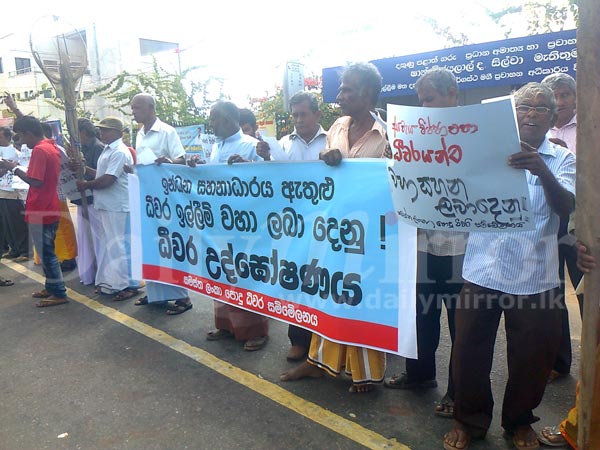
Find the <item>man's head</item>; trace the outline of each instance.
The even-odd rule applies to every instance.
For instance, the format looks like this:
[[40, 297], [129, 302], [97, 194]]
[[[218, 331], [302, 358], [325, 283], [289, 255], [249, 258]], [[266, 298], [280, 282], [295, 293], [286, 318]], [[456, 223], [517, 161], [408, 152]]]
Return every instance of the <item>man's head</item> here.
[[97, 126], [100, 131], [100, 140], [105, 144], [110, 144], [118, 139], [122, 138], [123, 134], [124, 124], [119, 118], [115, 117], [108, 116], [100, 121]]
[[556, 73], [545, 77], [542, 81], [543, 84], [548, 86], [554, 93], [556, 99], [558, 110], [556, 125], [561, 127], [568, 123], [573, 117], [576, 111], [576, 82], [574, 78], [567, 74], [563, 73]]
[[240, 130], [239, 122], [240, 118], [239, 110], [234, 103], [227, 101], [219, 101], [212, 105], [209, 115], [209, 124], [216, 136], [224, 139], [236, 133]]
[[131, 108], [133, 116], [137, 123], [148, 124], [153, 123], [156, 118], [155, 103], [154, 97], [152, 95], [145, 93], [141, 93], [134, 96], [131, 102]]
[[258, 129], [256, 118], [253, 112], [247, 108], [239, 109], [239, 125], [243, 133], [252, 137], [256, 137], [256, 133]]
[[433, 68], [424, 73], [415, 83], [415, 88], [420, 102], [423, 107], [454, 107], [458, 105], [458, 85], [455, 77], [450, 70], [443, 68]]
[[553, 125], [557, 116], [557, 105], [553, 91], [547, 85], [540, 83], [528, 83], [514, 93], [520, 139], [535, 148], [539, 147], [545, 138], [547, 132]]
[[13, 135], [13, 134], [10, 128], [6, 127], [0, 127], [0, 146], [6, 147], [10, 145]]
[[320, 125], [321, 115], [317, 98], [313, 93], [302, 91], [295, 94], [290, 98], [289, 102], [293, 123], [296, 131], [302, 138], [306, 140], [315, 136]]
[[21, 144], [23, 144], [32, 149], [40, 141], [44, 139], [44, 135], [41, 122], [37, 118], [30, 116], [24, 116], [16, 120], [13, 126], [13, 131], [19, 135]]
[[356, 63], [346, 67], [342, 73], [340, 86], [336, 101], [340, 106], [344, 115], [354, 115], [373, 110], [378, 100], [381, 89], [381, 84], [382, 78], [376, 66], [371, 63]]
[[78, 121], [78, 127], [80, 135], [80, 140], [83, 145], [87, 145], [93, 142], [95, 138], [99, 137], [99, 132], [96, 126], [88, 119], [84, 118], [80, 118]]

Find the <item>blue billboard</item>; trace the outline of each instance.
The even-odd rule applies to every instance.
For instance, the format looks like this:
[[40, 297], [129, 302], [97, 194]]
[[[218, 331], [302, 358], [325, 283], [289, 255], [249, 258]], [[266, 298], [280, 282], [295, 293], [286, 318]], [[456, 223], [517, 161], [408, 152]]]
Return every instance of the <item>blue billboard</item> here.
[[[577, 53], [576, 42], [576, 29], [557, 32], [470, 45], [399, 57], [388, 58], [370, 61], [377, 66], [383, 78], [381, 97], [396, 97], [415, 94], [414, 84], [419, 77], [430, 68], [441, 67], [447, 68], [455, 74], [461, 90], [497, 86], [520, 85], [533, 81], [540, 81], [549, 74], [563, 72], [575, 77]], [[323, 101], [329, 103], [334, 103], [340, 83], [339, 78], [342, 67], [323, 68]]]

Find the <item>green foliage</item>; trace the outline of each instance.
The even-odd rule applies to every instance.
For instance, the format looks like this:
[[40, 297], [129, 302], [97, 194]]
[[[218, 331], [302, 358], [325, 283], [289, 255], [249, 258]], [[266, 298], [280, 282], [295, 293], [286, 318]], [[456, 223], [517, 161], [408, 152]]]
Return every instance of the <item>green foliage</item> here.
[[505, 29], [505, 37], [511, 36], [514, 32], [515, 23], [520, 20], [525, 21], [527, 28], [527, 33], [531, 35], [558, 31], [576, 26], [578, 22], [578, 9], [577, 0], [528, 0], [518, 5], [507, 7], [496, 11], [488, 10], [488, 15], [497, 23]]
[[[274, 95], [257, 99], [251, 99], [252, 107], [257, 116], [257, 120], [262, 120], [275, 118], [277, 129], [277, 139], [291, 133], [294, 128], [290, 112], [284, 108], [283, 99], [283, 89], [279, 87]], [[325, 130], [328, 130], [335, 120], [341, 116], [341, 111], [338, 105], [322, 103], [322, 93], [313, 91], [319, 100], [321, 114], [322, 112], [321, 124]]]
[[92, 93], [108, 100], [112, 108], [124, 114], [129, 114], [129, 106], [133, 97], [139, 93], [148, 93], [154, 96], [156, 103], [156, 113], [161, 120], [172, 125], [182, 126], [195, 124], [206, 123], [207, 119], [207, 107], [197, 107], [194, 101], [194, 94], [203, 93], [203, 85], [196, 83], [191, 83], [191, 92], [187, 92], [183, 84], [184, 79], [188, 72], [195, 69], [191, 68], [179, 74], [168, 73], [154, 61], [151, 71], [132, 74], [124, 71], [118, 75], [106, 84], [95, 89]]

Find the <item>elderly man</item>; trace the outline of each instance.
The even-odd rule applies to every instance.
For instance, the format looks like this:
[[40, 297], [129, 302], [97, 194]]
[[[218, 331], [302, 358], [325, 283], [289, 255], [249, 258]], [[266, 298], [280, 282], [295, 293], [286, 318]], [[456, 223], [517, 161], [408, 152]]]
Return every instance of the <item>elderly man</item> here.
[[[569, 150], [576, 154], [576, 82], [569, 74], [557, 73], [545, 77], [541, 82], [553, 90], [556, 99], [558, 110], [556, 124], [550, 129], [551, 141], [562, 145], [566, 145]], [[559, 272], [562, 292], [565, 292], [565, 263], [569, 273], [569, 277], [574, 288], [578, 286], [583, 274], [577, 267], [577, 254], [574, 235], [567, 232], [567, 219], [561, 219], [558, 236], [559, 244]], [[563, 311], [561, 344], [557, 360], [549, 378], [549, 382], [569, 374], [572, 361], [572, 353], [568, 311], [566, 306]], [[583, 313], [583, 295], [578, 295], [580, 313]]]
[[[330, 165], [340, 164], [341, 158], [382, 157], [387, 147], [386, 130], [370, 115], [375, 109], [381, 88], [381, 76], [375, 65], [368, 63], [359, 63], [346, 67], [342, 75], [342, 81], [336, 101], [340, 106], [344, 115], [333, 124], [327, 135], [327, 149], [320, 153], [320, 158]], [[313, 333], [307, 360], [299, 366], [283, 373], [280, 378], [283, 382], [308, 377], [319, 377], [327, 373], [333, 376], [338, 376], [344, 371], [351, 375], [352, 381], [350, 392], [362, 393], [372, 391], [375, 384], [383, 381], [385, 370], [385, 353], [370, 349], [336, 343]]]
[[89, 181], [77, 181], [78, 189], [83, 192], [88, 189], [94, 190], [94, 207], [99, 220], [99, 252], [97, 256], [97, 272], [95, 278], [96, 285], [106, 294], [112, 294], [115, 301], [125, 300], [138, 294], [138, 290], [129, 286], [130, 243], [128, 238], [129, 230], [129, 204], [127, 175], [124, 166], [133, 164], [133, 159], [129, 150], [122, 140], [124, 125], [120, 119], [115, 117], [107, 117], [98, 124], [101, 140], [106, 146], [97, 161], [97, 169], [87, 166], [84, 170], [84, 174], [95, 177]]
[[[384, 382], [386, 387], [398, 389], [417, 389], [437, 387], [435, 354], [439, 344], [440, 334], [440, 318], [443, 302], [446, 306], [449, 330], [452, 343], [455, 335], [454, 318], [454, 302], [462, 287], [462, 267], [468, 234], [457, 232], [418, 230], [416, 323], [417, 327], [418, 359], [406, 359], [406, 373], [393, 376]], [[415, 87], [420, 103], [425, 107], [457, 107], [458, 84], [452, 72], [443, 68], [436, 68], [428, 71], [417, 80]], [[452, 417], [453, 411], [454, 386], [452, 376], [452, 366], [450, 361], [448, 383], [446, 393], [435, 409], [435, 413], [443, 417]]]
[[[251, 161], [263, 161], [256, 153], [256, 147], [258, 140], [243, 133], [240, 127], [240, 112], [234, 103], [220, 100], [211, 107], [209, 118], [210, 125], [217, 139], [213, 147], [210, 158], [210, 163], [229, 163]], [[213, 341], [233, 337], [239, 341], [244, 341], [244, 351], [256, 351], [262, 349], [268, 341], [268, 318], [264, 316], [214, 301], [215, 329], [207, 333], [207, 340]]]
[[[283, 154], [271, 155], [268, 142], [260, 141], [257, 145], [257, 153], [266, 160], [319, 160], [319, 154], [326, 146], [326, 140], [327, 134], [320, 124], [321, 114], [317, 97], [313, 93], [301, 91], [293, 95], [289, 101], [294, 129], [292, 133], [281, 138], [279, 142], [283, 151]], [[289, 361], [298, 361], [305, 358], [311, 341], [311, 331], [290, 324], [288, 328], [288, 336], [291, 346], [286, 357]]]
[[[131, 107], [134, 118], [138, 123], [143, 125], [138, 131], [136, 139], [136, 152], [138, 161], [152, 161], [156, 164], [185, 164], [185, 151], [175, 129], [162, 121], [156, 116], [155, 101], [151, 94], [141, 93], [133, 97]], [[155, 282], [146, 282], [147, 295], [137, 300], [134, 305], [146, 305], [150, 303], [165, 303], [172, 301], [167, 310], [168, 315], [180, 314], [192, 308], [192, 304], [186, 289]]]
[[508, 161], [509, 166], [517, 170], [525, 170], [531, 200], [535, 229], [510, 235], [498, 233], [470, 233], [464, 262], [463, 277], [465, 281], [455, 313], [456, 334], [452, 362], [455, 391], [454, 428], [445, 435], [443, 445], [446, 450], [467, 449], [472, 438], [485, 436], [492, 420], [493, 400], [490, 383], [490, 377], [497, 329], [503, 313], [505, 321], [509, 377], [505, 390], [502, 412], [502, 427], [510, 434], [517, 449], [535, 449], [540, 446], [531, 425], [537, 419], [532, 412], [541, 402], [546, 384], [557, 354], [560, 341], [561, 309], [558, 272], [558, 245], [556, 237], [560, 217], [567, 217], [575, 205], [575, 159], [572, 153], [548, 140], [546, 134], [556, 120], [557, 106], [553, 91], [541, 83], [529, 83], [515, 93], [516, 110], [522, 151], [511, 155]]

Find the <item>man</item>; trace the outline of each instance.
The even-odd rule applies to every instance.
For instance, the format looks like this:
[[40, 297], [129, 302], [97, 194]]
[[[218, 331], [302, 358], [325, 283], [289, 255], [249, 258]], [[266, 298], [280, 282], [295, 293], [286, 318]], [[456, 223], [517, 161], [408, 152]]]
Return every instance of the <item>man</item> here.
[[14, 132], [19, 134], [22, 142], [32, 149], [32, 155], [26, 172], [18, 166], [17, 162], [6, 160], [0, 161], [0, 166], [10, 171], [30, 186], [27, 197], [25, 212], [25, 220], [29, 225], [29, 230], [34, 246], [40, 256], [45, 278], [45, 288], [41, 291], [33, 293], [33, 297], [41, 299], [36, 303], [36, 307], [46, 307], [60, 305], [68, 302], [66, 290], [57, 256], [54, 250], [54, 242], [60, 216], [60, 206], [57, 194], [57, 190], [61, 161], [61, 152], [52, 139], [44, 139], [44, 135], [40, 121], [32, 116], [25, 116], [16, 120], [13, 127]]
[[260, 135], [258, 132], [258, 127], [255, 115], [250, 109], [242, 108], [238, 110], [240, 114], [239, 124], [243, 134], [259, 139], [260, 139]]
[[[359, 63], [345, 67], [341, 79], [341, 85], [336, 100], [344, 115], [333, 124], [327, 135], [327, 149], [320, 153], [320, 158], [330, 165], [340, 164], [341, 158], [382, 157], [387, 146], [386, 131], [370, 114], [375, 108], [381, 88], [381, 76], [375, 65], [368, 63]], [[373, 390], [374, 384], [382, 382], [385, 374], [385, 353], [370, 349], [335, 343], [313, 333], [311, 340], [308, 359], [299, 366], [283, 373], [280, 378], [283, 382], [308, 377], [319, 377], [327, 373], [333, 376], [339, 376], [344, 369], [352, 378], [350, 392], [363, 393]]]
[[[209, 116], [209, 123], [217, 140], [213, 146], [210, 158], [210, 163], [229, 163], [251, 161], [263, 161], [256, 153], [257, 139], [242, 133], [239, 122], [241, 114], [235, 104], [225, 101], [217, 101], [211, 108]], [[262, 349], [268, 341], [268, 318], [264, 316], [215, 301], [214, 303], [215, 329], [207, 333], [207, 340], [211, 341], [234, 337], [238, 341], [244, 341], [244, 351], [256, 351]]]
[[89, 188], [94, 191], [94, 207], [97, 213], [100, 227], [99, 240], [99, 252], [97, 256], [97, 272], [95, 278], [96, 286], [100, 288], [102, 293], [113, 295], [113, 301], [122, 301], [130, 298], [138, 294], [138, 290], [129, 288], [130, 243], [128, 238], [129, 230], [129, 203], [127, 174], [124, 169], [126, 165], [133, 165], [133, 159], [129, 150], [122, 140], [124, 126], [122, 121], [115, 117], [107, 117], [98, 124], [101, 140], [106, 145], [97, 162], [97, 169], [85, 166], [84, 173], [95, 178], [89, 181], [82, 180], [77, 182], [78, 189], [82, 192]]
[[[454, 318], [454, 307], [455, 299], [462, 287], [462, 267], [467, 237], [467, 233], [439, 231], [418, 230], [416, 325], [417, 329], [418, 359], [406, 359], [406, 373], [395, 375], [384, 382], [386, 387], [402, 389], [437, 388], [435, 354], [439, 344], [440, 334], [440, 318], [443, 302], [446, 306], [450, 336], [452, 343], [455, 335]], [[452, 72], [443, 68], [436, 68], [428, 71], [417, 80], [415, 87], [420, 103], [425, 107], [456, 107], [458, 103], [458, 84]], [[451, 355], [450, 358], [447, 392], [435, 409], [435, 413], [443, 417], [452, 417], [453, 409], [454, 387], [452, 377]]]
[[[90, 285], [95, 283], [95, 279], [97, 268], [97, 260], [96, 256], [101, 251], [98, 239], [100, 235], [100, 224], [97, 212], [93, 205], [93, 195], [88, 195], [87, 199], [88, 227], [84, 226], [84, 218], [80, 200], [72, 200], [72, 202], [78, 206], [77, 211], [78, 226], [77, 230], [78, 258], [78, 265], [80, 280], [84, 285]], [[78, 128], [80, 135], [81, 149], [86, 167], [96, 170], [98, 160], [104, 149], [104, 145], [98, 138], [98, 130], [94, 124], [89, 120], [81, 117], [78, 121]], [[84, 175], [84, 179], [90, 181], [94, 179], [91, 170]], [[70, 168], [76, 171], [76, 164]], [[76, 160], [72, 163], [78, 163]]]
[[[555, 125], [550, 129], [551, 141], [561, 145], [566, 145], [569, 150], [576, 154], [576, 82], [569, 74], [557, 73], [545, 77], [541, 82], [553, 90], [558, 108], [557, 120]], [[575, 246], [575, 236], [567, 232], [567, 219], [561, 219], [557, 238], [559, 242], [559, 275], [561, 283], [561, 292], [565, 293], [565, 263], [569, 273], [569, 277], [574, 288], [578, 285], [583, 275], [577, 266], [577, 252]], [[549, 382], [569, 374], [572, 361], [572, 353], [568, 311], [566, 306], [563, 311], [561, 344], [558, 356], [553, 369], [549, 378]], [[583, 296], [578, 296], [580, 315], [583, 311]]]
[[560, 217], [567, 217], [575, 205], [575, 159], [572, 153], [548, 140], [546, 134], [556, 120], [557, 106], [553, 91], [541, 83], [529, 83], [515, 93], [516, 112], [522, 151], [509, 156], [508, 165], [516, 170], [525, 170], [530, 196], [535, 229], [511, 234], [470, 232], [463, 268], [464, 285], [455, 312], [456, 335], [454, 344], [452, 365], [455, 388], [454, 428], [445, 435], [443, 445], [446, 450], [466, 449], [471, 439], [484, 437], [492, 421], [493, 401], [490, 383], [490, 375], [497, 329], [502, 315], [505, 321], [509, 378], [505, 390], [502, 412], [502, 426], [511, 436], [516, 449], [535, 449], [540, 446], [531, 425], [537, 419], [532, 412], [541, 402], [546, 384], [558, 351], [560, 340], [561, 309], [558, 272], [558, 246], [556, 238]]
[[[3, 235], [2, 241], [6, 243], [11, 249], [3, 256], [16, 262], [23, 262], [29, 260], [29, 238], [26, 224], [24, 220], [24, 204], [19, 195], [19, 192], [14, 190], [11, 185], [12, 178], [5, 168], [0, 173], [3, 182], [0, 186], [0, 229]], [[18, 156], [17, 151], [11, 143], [13, 133], [8, 127], [0, 127], [0, 159], [17, 160]]]
[[[284, 153], [275, 158], [283, 160], [318, 160], [319, 154], [326, 146], [326, 138], [327, 134], [320, 124], [321, 115], [317, 97], [309, 92], [298, 92], [290, 98], [289, 102], [294, 128], [292, 133], [281, 138], [279, 142]], [[289, 361], [298, 361], [305, 358], [309, 348], [312, 334], [310, 331], [290, 324], [288, 328], [288, 336], [291, 346], [286, 357]], [[257, 145], [257, 153], [265, 160], [272, 160], [268, 142], [260, 141]]]
[[[138, 161], [153, 160], [155, 164], [185, 164], [185, 151], [176, 130], [172, 127], [162, 122], [156, 115], [154, 98], [150, 94], [142, 93], [134, 96], [131, 103], [132, 114], [137, 122], [142, 125], [137, 134], [136, 141], [136, 152]], [[180, 314], [192, 308], [192, 304], [186, 289], [155, 282], [146, 282], [147, 295], [137, 300], [134, 305], [145, 305], [158, 302], [165, 303], [171, 301], [175, 302], [167, 310], [168, 315]]]

